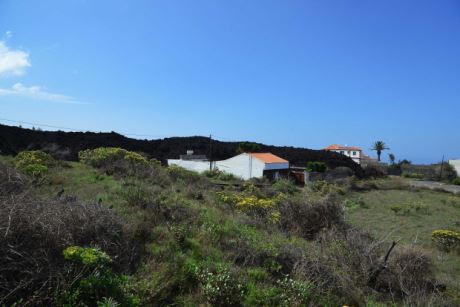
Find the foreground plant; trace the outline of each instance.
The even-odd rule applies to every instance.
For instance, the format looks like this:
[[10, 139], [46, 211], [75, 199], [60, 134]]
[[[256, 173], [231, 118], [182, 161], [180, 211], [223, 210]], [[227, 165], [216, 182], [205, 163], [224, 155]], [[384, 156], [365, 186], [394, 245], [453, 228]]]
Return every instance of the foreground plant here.
[[66, 248], [63, 252], [64, 257], [70, 264], [70, 272], [75, 273], [76, 278], [72, 283], [69, 289], [62, 294], [62, 302], [64, 306], [106, 306], [109, 301], [113, 306], [118, 304], [122, 306], [139, 306], [140, 300], [130, 293], [130, 288], [129, 279], [125, 276], [114, 273], [111, 268], [112, 260], [105, 252], [95, 248], [86, 248], [78, 246], [73, 246]]
[[460, 250], [460, 233], [455, 231], [442, 229], [444, 230], [436, 230], [432, 232], [432, 239], [439, 248], [444, 251]]

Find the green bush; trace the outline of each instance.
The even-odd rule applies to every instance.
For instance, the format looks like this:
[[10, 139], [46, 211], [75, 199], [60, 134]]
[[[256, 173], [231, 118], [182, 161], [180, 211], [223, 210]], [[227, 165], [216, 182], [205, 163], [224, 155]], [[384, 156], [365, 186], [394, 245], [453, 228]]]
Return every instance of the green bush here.
[[82, 162], [90, 165], [97, 168], [105, 166], [107, 163], [111, 163], [115, 162], [120, 159], [136, 163], [136, 162], [144, 164], [148, 163], [147, 159], [141, 155], [137, 153], [131, 152], [121, 148], [111, 147], [99, 147], [101, 148], [83, 150], [78, 153], [79, 159]]
[[253, 283], [248, 283], [246, 287], [247, 289], [247, 293], [244, 299], [244, 306], [283, 306], [283, 289], [279, 287], [270, 287], [264, 288], [257, 285]]
[[460, 177], [456, 177], [456, 178], [452, 180], [452, 184], [456, 185], [460, 185]]
[[104, 301], [106, 306], [108, 299], [113, 304], [118, 304], [124, 306], [139, 306], [140, 300], [130, 293], [130, 287], [128, 277], [114, 273], [111, 268], [112, 259], [106, 253], [95, 248], [87, 248], [76, 246], [67, 247], [63, 252], [64, 257], [70, 264], [70, 270], [77, 273], [77, 279], [62, 294], [61, 301], [63, 306], [101, 306]]
[[238, 179], [233, 175], [233, 174], [221, 171], [215, 169], [213, 170], [208, 170], [202, 173], [204, 175], [209, 178], [213, 178], [222, 181], [233, 181]]
[[136, 206], [141, 208], [145, 208], [151, 201], [151, 196], [148, 192], [143, 186], [138, 183], [134, 182], [129, 182], [123, 184], [119, 192], [121, 198], [125, 200], [129, 206]]
[[237, 275], [229, 270], [226, 266], [219, 264], [213, 269], [205, 268], [198, 275], [202, 292], [207, 301], [213, 306], [240, 306], [244, 293], [243, 285], [239, 281]]
[[309, 161], [307, 164], [307, 170], [310, 172], [318, 172], [322, 173], [326, 171], [327, 167], [325, 163], [321, 162], [313, 161]]
[[424, 179], [425, 175], [420, 173], [403, 173], [403, 175], [402, 176], [406, 178], [417, 179]]
[[297, 188], [294, 182], [288, 179], [286, 179], [282, 178], [274, 182], [272, 186], [274, 190], [280, 193], [291, 194], [295, 193], [297, 190]]
[[25, 151], [21, 152], [16, 156], [14, 161], [15, 165], [18, 169], [31, 176], [35, 178], [39, 178], [48, 172], [48, 168], [54, 164], [54, 160], [51, 156], [44, 152], [39, 150], [33, 151]]
[[186, 169], [175, 165], [170, 165], [167, 169], [170, 176], [174, 181], [182, 181], [186, 183], [193, 183], [199, 180], [200, 180], [201, 176], [197, 173]]

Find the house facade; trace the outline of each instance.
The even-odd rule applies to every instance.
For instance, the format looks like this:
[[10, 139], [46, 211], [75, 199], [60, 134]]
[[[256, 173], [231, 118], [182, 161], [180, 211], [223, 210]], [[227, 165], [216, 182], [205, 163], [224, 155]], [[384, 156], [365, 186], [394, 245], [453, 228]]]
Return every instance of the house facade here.
[[457, 176], [460, 176], [460, 159], [456, 159], [454, 160], [449, 160], [449, 164], [453, 166], [455, 169], [457, 173]]
[[345, 146], [334, 144], [331, 145], [325, 148], [326, 151], [330, 151], [339, 153], [349, 157], [355, 162], [358, 164], [361, 164], [362, 156], [363, 155], [362, 150], [360, 147], [352, 146]]
[[176, 165], [197, 172], [203, 172], [210, 169], [217, 170], [232, 174], [236, 177], [246, 180], [253, 178], [257, 178], [266, 177], [272, 180], [276, 180], [282, 177], [288, 176], [289, 172], [289, 163], [288, 161], [270, 153], [244, 153], [225, 160], [209, 162], [209, 161], [186, 160], [182, 159], [168, 159], [168, 165]]

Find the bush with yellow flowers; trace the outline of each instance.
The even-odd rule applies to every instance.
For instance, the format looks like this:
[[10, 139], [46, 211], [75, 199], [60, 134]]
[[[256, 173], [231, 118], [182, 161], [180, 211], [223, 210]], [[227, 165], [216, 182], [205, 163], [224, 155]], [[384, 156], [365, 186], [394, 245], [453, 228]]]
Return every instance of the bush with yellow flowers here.
[[99, 147], [101, 148], [83, 150], [78, 153], [79, 159], [82, 162], [86, 164], [102, 170], [109, 175], [116, 174], [126, 176], [147, 177], [153, 170], [158, 168], [159, 164], [158, 160], [150, 160], [138, 153], [115, 147]]
[[70, 306], [95, 306], [95, 301], [99, 307], [103, 301], [108, 299], [117, 306], [139, 306], [139, 298], [132, 293], [132, 286], [129, 279], [126, 276], [115, 273], [111, 268], [112, 260], [106, 253], [96, 248], [89, 248], [77, 246], [70, 246], [63, 251], [63, 256], [68, 262], [70, 274], [76, 276], [73, 280], [68, 289], [64, 290], [60, 298], [58, 298], [59, 305]]
[[112, 163], [120, 160], [124, 160], [133, 163], [144, 164], [148, 164], [148, 160], [143, 156], [137, 153], [126, 150], [121, 148], [113, 147], [99, 147], [101, 148], [83, 150], [78, 153], [79, 159], [82, 163], [88, 164], [94, 167], [103, 167], [108, 163]]
[[35, 178], [39, 178], [44, 176], [48, 171], [49, 167], [53, 165], [54, 159], [48, 154], [42, 151], [38, 150], [34, 150], [32, 151], [25, 151], [21, 152], [15, 157], [14, 161], [16, 168], [31, 176]]
[[455, 250], [460, 251], [460, 233], [456, 231], [442, 229], [440, 230], [436, 230], [432, 232], [432, 239], [439, 248], [444, 251], [450, 251]]
[[243, 212], [249, 215], [259, 217], [266, 218], [269, 222], [273, 223], [277, 223], [280, 221], [281, 215], [278, 209], [278, 203], [285, 199], [285, 195], [281, 193], [272, 198], [263, 198], [253, 195], [229, 193], [225, 192], [217, 192], [216, 194], [221, 201], [230, 205], [239, 212]]

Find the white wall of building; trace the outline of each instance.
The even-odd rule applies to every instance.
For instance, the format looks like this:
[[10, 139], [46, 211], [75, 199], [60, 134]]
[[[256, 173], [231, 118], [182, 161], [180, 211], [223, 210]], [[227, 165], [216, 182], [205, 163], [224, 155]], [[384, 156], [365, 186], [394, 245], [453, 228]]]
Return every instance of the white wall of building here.
[[460, 159], [456, 159], [458, 160], [449, 160], [449, 164], [453, 166], [455, 169], [457, 173], [457, 176], [460, 176]]
[[172, 159], [168, 159], [167, 161], [169, 166], [174, 165], [185, 168], [185, 169], [201, 173], [210, 169], [210, 166], [209, 161], [198, 161], [188, 160]]
[[352, 158], [352, 160], [358, 164], [360, 164], [361, 160], [361, 151], [355, 150], [331, 150], [333, 151], [342, 154], [351, 158]]
[[216, 168], [221, 171], [225, 172], [230, 173], [239, 178], [246, 180], [254, 177], [259, 178], [263, 176], [264, 168], [266, 164], [248, 154], [244, 153], [237, 156], [221, 161], [216, 161]]

